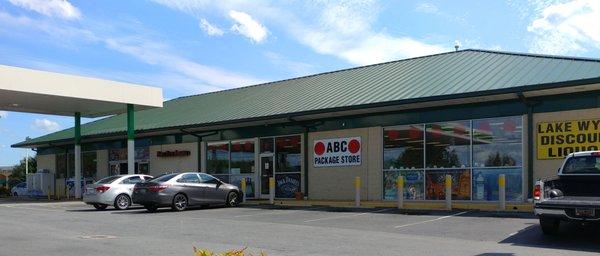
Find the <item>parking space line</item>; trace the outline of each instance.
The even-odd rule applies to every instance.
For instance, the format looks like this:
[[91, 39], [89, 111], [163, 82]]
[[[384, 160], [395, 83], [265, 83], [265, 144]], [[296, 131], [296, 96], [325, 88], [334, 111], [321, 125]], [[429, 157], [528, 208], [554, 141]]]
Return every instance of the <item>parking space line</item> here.
[[457, 216], [467, 213], [469, 212], [467, 211], [463, 211], [465, 212], [460, 212], [455, 214], [439, 217], [434, 219], [428, 220], [412, 223], [401, 225], [395, 226], [396, 229], [410, 226], [422, 224], [432, 222], [441, 220]]
[[[258, 213], [252, 214], [241, 215], [233, 216], [234, 218], [247, 217], [264, 215], [277, 214], [287, 213], [291, 214], [305, 211], [307, 210], [273, 210], [271, 211]], [[325, 206], [321, 207], [318, 207], [310, 208], [310, 210], [315, 210], [324, 208], [328, 208]]]
[[325, 220], [336, 219], [350, 217], [355, 217], [364, 215], [372, 213], [376, 213], [388, 211], [393, 209], [389, 208], [391, 209], [383, 209], [372, 211], [355, 214], [350, 215], [336, 216], [327, 217], [315, 219], [313, 219], [302, 221], [305, 223], [318, 221]]

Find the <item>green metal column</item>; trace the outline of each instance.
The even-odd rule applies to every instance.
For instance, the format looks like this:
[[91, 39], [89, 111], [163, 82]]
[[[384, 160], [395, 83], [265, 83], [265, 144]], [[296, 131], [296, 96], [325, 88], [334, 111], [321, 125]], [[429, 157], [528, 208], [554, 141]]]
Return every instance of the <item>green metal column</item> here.
[[527, 171], [528, 193], [527, 192], [528, 198], [532, 198], [533, 187], [534, 183], [533, 172], [533, 159], [534, 159], [533, 155], [534, 153], [533, 149], [534, 137], [533, 139], [534, 134], [533, 129], [534, 129], [533, 116], [533, 105], [528, 103], [527, 108], [527, 125], [528, 123], [527, 132], [528, 137], [527, 142], [528, 142], [527, 149], [528, 154], [527, 161], [528, 159], [527, 167]]
[[308, 152], [309, 152], [308, 144], [308, 140], [309, 128], [305, 126], [303, 134], [303, 153], [304, 183], [304, 197], [305, 195], [308, 199], [308, 183], [309, 181], [308, 176], [309, 162], [308, 160], [309, 156]]
[[134, 104], [127, 104], [127, 152], [128, 170], [128, 174], [135, 174], [135, 133], [134, 110]]
[[81, 151], [81, 116], [80, 112], [75, 112], [75, 125], [74, 129], [75, 143], [74, 153], [75, 161], [74, 160], [75, 167], [74, 169], [75, 173], [74, 182], [74, 186], [75, 198], [81, 198], [81, 180], [82, 176], [81, 167], [81, 156], [82, 158]]

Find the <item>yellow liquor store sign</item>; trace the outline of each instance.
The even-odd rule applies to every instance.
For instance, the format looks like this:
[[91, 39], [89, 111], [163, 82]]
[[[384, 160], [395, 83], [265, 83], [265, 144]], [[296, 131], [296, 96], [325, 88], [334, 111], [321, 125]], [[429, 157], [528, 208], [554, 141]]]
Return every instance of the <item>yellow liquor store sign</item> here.
[[590, 120], [558, 121], [552, 122], [541, 122], [537, 124], [537, 159], [561, 159], [573, 152], [592, 150], [598, 150], [600, 147], [600, 119], [592, 119]]

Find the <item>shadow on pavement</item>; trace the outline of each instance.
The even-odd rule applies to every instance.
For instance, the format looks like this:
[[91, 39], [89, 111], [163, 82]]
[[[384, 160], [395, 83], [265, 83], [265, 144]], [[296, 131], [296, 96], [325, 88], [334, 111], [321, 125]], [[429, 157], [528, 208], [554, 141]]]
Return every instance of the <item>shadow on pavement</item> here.
[[583, 226], [577, 223], [571, 223], [561, 222], [559, 234], [551, 236], [543, 234], [539, 224], [534, 224], [503, 240], [499, 243], [510, 244], [517, 246], [522, 246], [553, 249], [558, 249], [591, 252], [600, 252], [600, 229], [598, 225], [587, 225]]

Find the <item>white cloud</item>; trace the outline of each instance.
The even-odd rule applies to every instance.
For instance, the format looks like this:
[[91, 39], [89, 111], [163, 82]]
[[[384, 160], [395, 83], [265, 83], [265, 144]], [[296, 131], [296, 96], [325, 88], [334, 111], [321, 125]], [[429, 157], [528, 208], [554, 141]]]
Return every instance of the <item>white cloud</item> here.
[[415, 7], [415, 11], [425, 13], [435, 14], [440, 12], [438, 8], [435, 4], [429, 3], [420, 3]]
[[32, 128], [39, 131], [47, 133], [59, 131], [61, 129], [60, 125], [56, 122], [46, 119], [35, 119], [34, 124], [33, 122]]
[[56, 17], [69, 20], [80, 19], [82, 15], [78, 8], [74, 6], [66, 0], [7, 0], [11, 3], [16, 6], [30, 10], [51, 17]]
[[349, 1], [341, 3], [327, 4], [320, 10], [318, 24], [309, 25], [297, 23], [289, 28], [292, 34], [302, 43], [310, 47], [318, 53], [336, 56], [358, 65], [364, 65], [442, 52], [447, 50], [439, 45], [426, 43], [407, 36], [394, 36], [384, 31], [378, 31], [371, 27], [376, 20], [379, 8], [375, 2], [369, 1]]
[[202, 18], [199, 22], [199, 26], [207, 35], [212, 36], [221, 36], [225, 33], [221, 29], [208, 22], [206, 19]]
[[[302, 44], [307, 46], [317, 53], [334, 56], [345, 60], [353, 64], [362, 65], [454, 50], [450, 41], [446, 47], [420, 39], [407, 36], [399, 36], [388, 33], [385, 27], [378, 29], [372, 28], [379, 15], [380, 8], [378, 2], [370, 0], [323, 1], [311, 2], [294, 2], [294, 6], [282, 1], [232, 1], [152, 0], [155, 2], [196, 17], [201, 17], [205, 11], [220, 12], [225, 16], [229, 17], [232, 9], [259, 18], [270, 26], [274, 26], [287, 33], [295, 40]], [[451, 21], [463, 23], [465, 19], [455, 16]], [[374, 44], [380, 47], [374, 47], [370, 44]]]
[[81, 22], [85, 24], [60, 24], [53, 20], [31, 18], [24, 16], [14, 16], [8, 13], [0, 11], [0, 33], [15, 37], [30, 38], [32, 34], [38, 34], [37, 40], [46, 40], [62, 47], [72, 45], [75, 50], [84, 43], [98, 44], [112, 50], [125, 54], [150, 65], [156, 66], [160, 69], [151, 73], [141, 73], [123, 72], [116, 70], [88, 69], [57, 63], [49, 63], [42, 60], [30, 60], [19, 58], [20, 62], [50, 71], [92, 76], [158, 86], [171, 89], [181, 94], [198, 93], [225, 89], [261, 83], [266, 81], [249, 75], [240, 74], [223, 69], [206, 65], [194, 60], [186, 58], [174, 53], [171, 46], [163, 43], [159, 36], [133, 22], [111, 23], [96, 23], [89, 19]]
[[268, 32], [265, 26], [264, 26], [253, 18], [252, 16], [244, 12], [232, 10], [228, 12], [228, 16], [236, 22], [231, 28], [231, 30], [240, 34], [248, 38], [252, 41], [256, 43], [261, 43], [266, 39]]
[[3, 119], [7, 118], [8, 116], [8, 112], [6, 111], [0, 111], [0, 118]]
[[584, 52], [590, 47], [600, 48], [600, 7], [600, 1], [592, 0], [579, 0], [566, 3], [562, 3], [548, 4], [537, 13], [534, 19], [527, 28], [528, 31], [534, 34], [533, 40], [530, 46], [530, 51], [534, 52], [552, 54], [562, 54]]
[[122, 37], [120, 38], [109, 38], [105, 40], [107, 47], [117, 51], [131, 56], [151, 65], [160, 66], [169, 71], [197, 81], [200, 83], [209, 85], [219, 89], [225, 89], [256, 84], [265, 82], [266, 81], [249, 76], [243, 75], [217, 68], [204, 65], [177, 55], [171, 53], [169, 47], [166, 45], [142, 38], [138, 37]]

